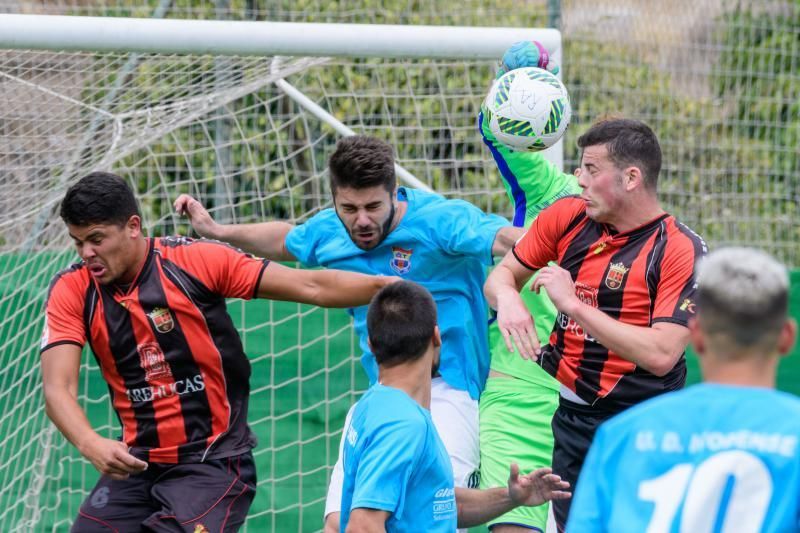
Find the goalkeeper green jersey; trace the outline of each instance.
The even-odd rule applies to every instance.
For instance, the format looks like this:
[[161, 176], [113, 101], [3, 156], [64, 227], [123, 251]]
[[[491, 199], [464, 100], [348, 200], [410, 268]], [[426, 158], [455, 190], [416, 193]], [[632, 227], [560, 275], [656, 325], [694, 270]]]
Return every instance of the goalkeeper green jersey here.
[[[542, 210], [560, 198], [581, 192], [574, 175], [564, 173], [539, 153], [512, 151], [497, 141], [490, 130], [488, 123], [481, 111], [478, 125], [484, 142], [489, 148], [501, 174], [506, 191], [514, 209], [512, 225], [527, 228]], [[546, 373], [540, 366], [522, 358], [518, 353], [510, 353], [507, 348], [494, 318], [489, 327], [489, 342], [491, 354], [491, 370], [555, 389], [559, 388], [558, 382]], [[533, 277], [522, 290], [521, 296], [533, 315], [538, 336], [543, 345], [547, 342], [557, 314], [555, 308], [543, 291], [539, 295], [529, 290]]]

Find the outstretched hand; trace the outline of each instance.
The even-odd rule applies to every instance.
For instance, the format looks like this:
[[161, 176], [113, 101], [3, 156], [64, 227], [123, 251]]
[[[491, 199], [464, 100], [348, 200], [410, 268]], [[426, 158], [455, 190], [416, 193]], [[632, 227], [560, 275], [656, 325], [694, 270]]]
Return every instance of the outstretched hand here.
[[526, 475], [520, 475], [518, 464], [512, 463], [510, 467], [510, 473], [508, 484], [509, 496], [516, 505], [537, 506], [552, 500], [557, 500], [570, 498], [572, 494], [568, 491], [569, 483], [564, 481], [549, 468], [540, 468]]
[[218, 234], [219, 226], [201, 203], [189, 194], [181, 194], [175, 201], [173, 205], [178, 214], [187, 216], [195, 232], [202, 237], [213, 238], [219, 238]]

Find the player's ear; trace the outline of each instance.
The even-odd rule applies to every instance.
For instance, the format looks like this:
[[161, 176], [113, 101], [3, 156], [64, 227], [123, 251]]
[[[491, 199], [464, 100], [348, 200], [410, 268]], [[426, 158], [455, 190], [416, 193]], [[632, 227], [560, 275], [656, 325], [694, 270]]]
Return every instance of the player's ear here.
[[795, 344], [797, 337], [797, 322], [792, 318], [788, 318], [784, 323], [779, 334], [778, 343], [777, 347], [779, 355], [784, 356], [788, 355], [792, 350]]
[[126, 226], [129, 232], [131, 237], [136, 238], [140, 236], [142, 231], [141, 224], [141, 220], [140, 216], [136, 215], [132, 215], [127, 221]]
[[434, 328], [434, 333], [432, 339], [433, 344], [434, 348], [440, 348], [442, 343], [440, 331], [438, 326], [437, 324]]
[[644, 186], [644, 177], [642, 173], [641, 169], [635, 166], [630, 166], [625, 169], [623, 173], [623, 183], [627, 191], [630, 191], [640, 186]]
[[705, 341], [703, 333], [697, 318], [695, 317], [691, 317], [688, 322], [688, 326], [690, 334], [690, 341], [696, 353], [700, 356], [705, 354]]

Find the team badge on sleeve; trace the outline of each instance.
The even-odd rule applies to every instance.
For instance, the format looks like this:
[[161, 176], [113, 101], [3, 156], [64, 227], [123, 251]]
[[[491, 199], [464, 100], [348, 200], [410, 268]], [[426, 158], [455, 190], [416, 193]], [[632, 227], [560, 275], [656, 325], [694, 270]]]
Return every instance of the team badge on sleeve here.
[[392, 257], [390, 261], [390, 265], [393, 271], [400, 275], [408, 273], [411, 267], [411, 256], [414, 250], [410, 249], [405, 249], [398, 247], [392, 247]]
[[629, 269], [622, 263], [611, 263], [605, 279], [605, 285], [610, 289], [615, 290], [621, 287], [625, 276]]
[[157, 331], [161, 333], [169, 333], [174, 327], [174, 321], [171, 313], [169, 309], [165, 308], [156, 307], [148, 315]]

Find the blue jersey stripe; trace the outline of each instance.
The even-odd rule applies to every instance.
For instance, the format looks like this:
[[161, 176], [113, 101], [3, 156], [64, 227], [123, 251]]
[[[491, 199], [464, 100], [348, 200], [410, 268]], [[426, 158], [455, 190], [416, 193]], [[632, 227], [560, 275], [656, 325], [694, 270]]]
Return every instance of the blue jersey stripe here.
[[517, 227], [524, 227], [527, 205], [527, 198], [516, 177], [511, 170], [508, 164], [496, 147], [493, 141], [485, 136], [483, 130], [483, 122], [484, 116], [482, 110], [478, 117], [478, 129], [484, 142], [490, 150], [503, 178], [511, 188], [515, 211], [512, 224]]

